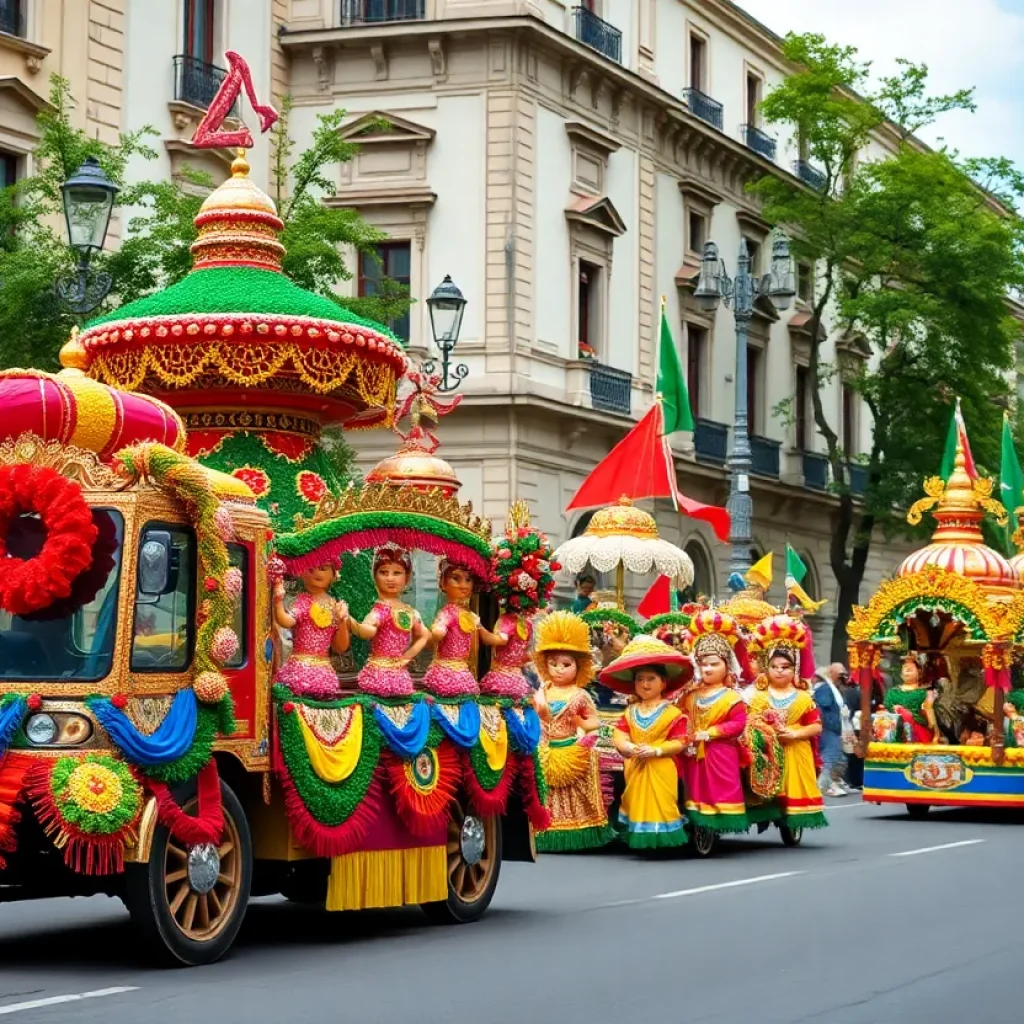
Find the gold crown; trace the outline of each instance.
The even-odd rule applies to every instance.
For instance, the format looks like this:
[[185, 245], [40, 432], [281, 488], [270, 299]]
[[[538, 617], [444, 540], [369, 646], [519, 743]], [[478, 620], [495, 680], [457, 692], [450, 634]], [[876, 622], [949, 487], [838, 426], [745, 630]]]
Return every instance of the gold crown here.
[[616, 504], [602, 509], [595, 513], [585, 531], [586, 535], [601, 537], [626, 535], [644, 539], [657, 539], [659, 535], [655, 519], [648, 513], [634, 506], [629, 498], [622, 496]]
[[325, 522], [356, 514], [378, 512], [412, 513], [427, 516], [465, 529], [489, 544], [491, 539], [491, 525], [489, 520], [474, 513], [471, 501], [461, 505], [456, 497], [437, 488], [422, 490], [417, 488], [384, 484], [357, 485], [352, 482], [341, 495], [326, 494], [310, 518], [301, 514], [295, 515], [295, 531], [302, 531]]

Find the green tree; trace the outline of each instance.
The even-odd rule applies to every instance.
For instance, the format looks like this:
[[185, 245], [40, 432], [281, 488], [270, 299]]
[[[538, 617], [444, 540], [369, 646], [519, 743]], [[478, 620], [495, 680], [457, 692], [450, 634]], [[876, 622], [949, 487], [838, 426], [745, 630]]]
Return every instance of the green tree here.
[[[858, 601], [872, 540], [906, 531], [902, 513], [920, 494], [922, 478], [938, 470], [955, 394], [961, 396], [977, 462], [997, 470], [1001, 410], [1010, 398], [1014, 345], [1022, 334], [1006, 303], [1007, 291], [1024, 282], [1023, 227], [1011, 204], [1023, 194], [1021, 177], [1007, 160], [960, 161], [955, 151], [927, 149], [913, 135], [948, 110], [974, 110], [970, 91], [932, 97], [927, 91], [927, 69], [902, 61], [896, 74], [869, 87], [869, 66], [858, 61], [856, 51], [813, 35], [789, 35], [782, 49], [798, 70], [766, 97], [761, 108], [766, 122], [788, 124], [797, 132], [810, 162], [824, 172], [824, 187], [818, 190], [777, 177], [763, 177], [751, 187], [762, 200], [765, 219], [790, 233], [795, 257], [814, 268], [815, 284], [809, 327], [810, 338], [842, 337], [847, 352], [861, 350], [866, 358], [840, 354], [826, 361], [824, 340], [811, 342], [809, 367], [814, 425], [826, 443], [838, 503], [829, 558], [840, 588], [831, 656], [842, 660], [851, 610]], [[839, 374], [844, 384], [860, 394], [874, 421], [870, 452], [849, 453], [823, 400], [823, 388]], [[851, 460], [863, 463], [868, 475], [863, 500], [855, 500], [849, 484]], [[889, 159], [859, 160], [871, 140], [882, 139], [894, 150]]]
[[[64, 235], [61, 186], [89, 155], [97, 158], [109, 178], [121, 187], [114, 209], [129, 220], [120, 247], [97, 256], [92, 266], [110, 273], [114, 284], [104, 305], [89, 315], [94, 316], [179, 281], [192, 267], [190, 247], [197, 234], [193, 222], [205, 194], [217, 184], [209, 175], [186, 168], [178, 180], [125, 183], [129, 161], [157, 157], [149, 141], [158, 134], [150, 127], [122, 134], [114, 146], [89, 137], [70, 122], [75, 103], [68, 81], [56, 76], [51, 79], [51, 109], [39, 115], [40, 141], [34, 153], [35, 174], [0, 192], [0, 367], [21, 366], [55, 369], [60, 348], [78, 318], [66, 311], [55, 297], [53, 282], [71, 272], [77, 260]], [[281, 118], [272, 133], [272, 191], [285, 225], [281, 240], [288, 250], [282, 269], [300, 286], [335, 300], [340, 306], [387, 324], [402, 315], [410, 304], [408, 288], [384, 278], [375, 297], [343, 298], [333, 292], [338, 283], [352, 278], [341, 251], [348, 245], [376, 260], [375, 244], [387, 238], [351, 210], [326, 205], [320, 200], [334, 191], [331, 174], [336, 164], [351, 160], [359, 147], [339, 137], [344, 111], [320, 115], [308, 148], [297, 154], [288, 128], [291, 103], [285, 100]]]

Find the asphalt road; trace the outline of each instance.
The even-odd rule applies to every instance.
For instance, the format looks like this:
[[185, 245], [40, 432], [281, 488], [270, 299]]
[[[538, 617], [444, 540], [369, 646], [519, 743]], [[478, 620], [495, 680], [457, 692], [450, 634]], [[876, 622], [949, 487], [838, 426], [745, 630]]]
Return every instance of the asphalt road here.
[[[475, 926], [431, 928], [416, 909], [331, 916], [272, 899], [255, 901], [230, 958], [206, 969], [158, 971], [140, 963], [121, 904], [104, 898], [0, 906], [0, 1017], [13, 1021], [131, 1024], [140, 1021], [205, 1021], [214, 1024], [303, 1024], [307, 1021], [401, 1024], [551, 1024], [823, 1022], [830, 1024], [999, 1024], [1022, 1020], [1019, 973], [1024, 955], [1024, 903], [1020, 882], [1023, 819], [988, 812], [936, 811], [927, 821], [912, 822], [898, 809], [871, 807], [849, 800], [833, 801], [832, 828], [806, 836], [803, 848], [785, 850], [774, 832], [731, 840], [710, 860], [636, 858], [624, 852], [544, 858], [538, 865], [506, 865], [489, 915]], [[39, 1001], [86, 994], [90, 996], [41, 1007]]]

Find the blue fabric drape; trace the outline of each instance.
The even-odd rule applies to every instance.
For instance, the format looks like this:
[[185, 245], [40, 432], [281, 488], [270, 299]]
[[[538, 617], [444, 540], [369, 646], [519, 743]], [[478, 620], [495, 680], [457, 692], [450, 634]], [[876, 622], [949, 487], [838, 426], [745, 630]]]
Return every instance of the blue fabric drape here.
[[513, 708], [505, 708], [504, 715], [508, 730], [510, 742], [517, 753], [524, 754], [532, 754], [538, 747], [541, 735], [541, 724], [536, 711], [532, 708], [526, 708], [521, 719]]
[[436, 704], [432, 705], [432, 713], [434, 719], [445, 733], [456, 745], [466, 749], [472, 748], [478, 742], [480, 730], [480, 713], [478, 705], [471, 700], [459, 705], [459, 714], [457, 722], [453, 723], [442, 711], [440, 705]]
[[25, 697], [18, 695], [0, 707], [0, 758], [5, 753], [24, 718], [27, 708]]
[[431, 723], [430, 707], [424, 700], [412, 704], [412, 712], [405, 726], [399, 727], [387, 717], [379, 705], [373, 705], [374, 717], [390, 749], [397, 755], [404, 758], [412, 758], [418, 755], [426, 745]]
[[150, 736], [141, 733], [122, 710], [118, 709], [106, 698], [97, 697], [89, 700], [88, 705], [113, 742], [130, 762], [144, 766], [164, 764], [177, 760], [190, 750], [195, 735], [198, 713], [197, 699], [192, 689], [188, 688], [178, 692], [160, 726]]

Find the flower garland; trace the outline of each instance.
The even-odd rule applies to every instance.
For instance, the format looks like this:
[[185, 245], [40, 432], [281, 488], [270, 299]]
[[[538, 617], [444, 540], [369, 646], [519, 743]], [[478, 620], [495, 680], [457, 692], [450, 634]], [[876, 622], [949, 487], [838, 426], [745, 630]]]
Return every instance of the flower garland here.
[[[226, 589], [225, 582], [230, 565], [224, 534], [230, 527], [221, 513], [221, 506], [205, 472], [199, 463], [162, 445], [148, 444], [133, 447], [119, 453], [117, 457], [124, 472], [132, 479], [148, 477], [173, 494], [187, 509], [195, 527], [198, 545], [200, 577], [204, 579], [205, 596], [197, 613], [198, 626], [193, 667], [197, 696], [203, 703], [219, 705], [222, 709], [222, 726], [229, 726], [228, 733], [234, 732], [233, 705], [227, 680], [219, 670], [219, 665], [230, 658], [233, 648], [226, 642], [225, 631], [231, 632], [234, 604]], [[238, 640], [235, 636], [233, 650], [237, 650]]]
[[583, 612], [579, 616], [592, 630], [602, 628], [610, 624], [617, 626], [626, 632], [627, 639], [631, 639], [641, 630], [637, 620], [627, 613], [615, 608], [598, 608]]
[[40, 823], [59, 849], [63, 849], [66, 866], [80, 874], [109, 874], [123, 871], [124, 844], [136, 840], [135, 830], [142, 811], [142, 789], [128, 765], [107, 755], [89, 754], [82, 760], [72, 757], [62, 757], [53, 762], [41, 761], [28, 772], [26, 787]]
[[[74, 581], [91, 567], [98, 530], [79, 484], [62, 476], [50, 467], [20, 464], [0, 467], [0, 609], [12, 615], [23, 616], [46, 609], [55, 602], [70, 597]], [[7, 549], [10, 524], [21, 516], [37, 514], [46, 531], [46, 539], [39, 554], [29, 560], [11, 556]]]
[[483, 745], [479, 741], [466, 752], [462, 753], [464, 786], [473, 812], [480, 816], [504, 813], [516, 774], [511, 764], [507, 762], [503, 769], [493, 769], [489, 766]]
[[548, 603], [555, 584], [554, 573], [561, 569], [561, 565], [553, 559], [553, 548], [545, 534], [529, 526], [517, 526], [510, 524], [502, 537], [495, 540], [490, 570], [495, 581], [494, 592], [503, 607], [516, 612], [524, 612], [544, 608]]
[[37, 759], [25, 754], [11, 751], [4, 754], [0, 753], [0, 871], [6, 867], [6, 861], [2, 854], [13, 852], [17, 849], [17, 838], [16, 827], [21, 818], [21, 812], [15, 805], [22, 800], [26, 781], [28, 774], [38, 763]]
[[196, 815], [190, 815], [178, 804], [166, 783], [148, 780], [145, 788], [156, 797], [159, 823], [167, 827], [173, 836], [189, 846], [207, 843], [218, 844], [224, 833], [224, 815], [219, 775], [215, 759], [211, 758], [200, 772], [197, 781], [197, 795], [198, 807]]

